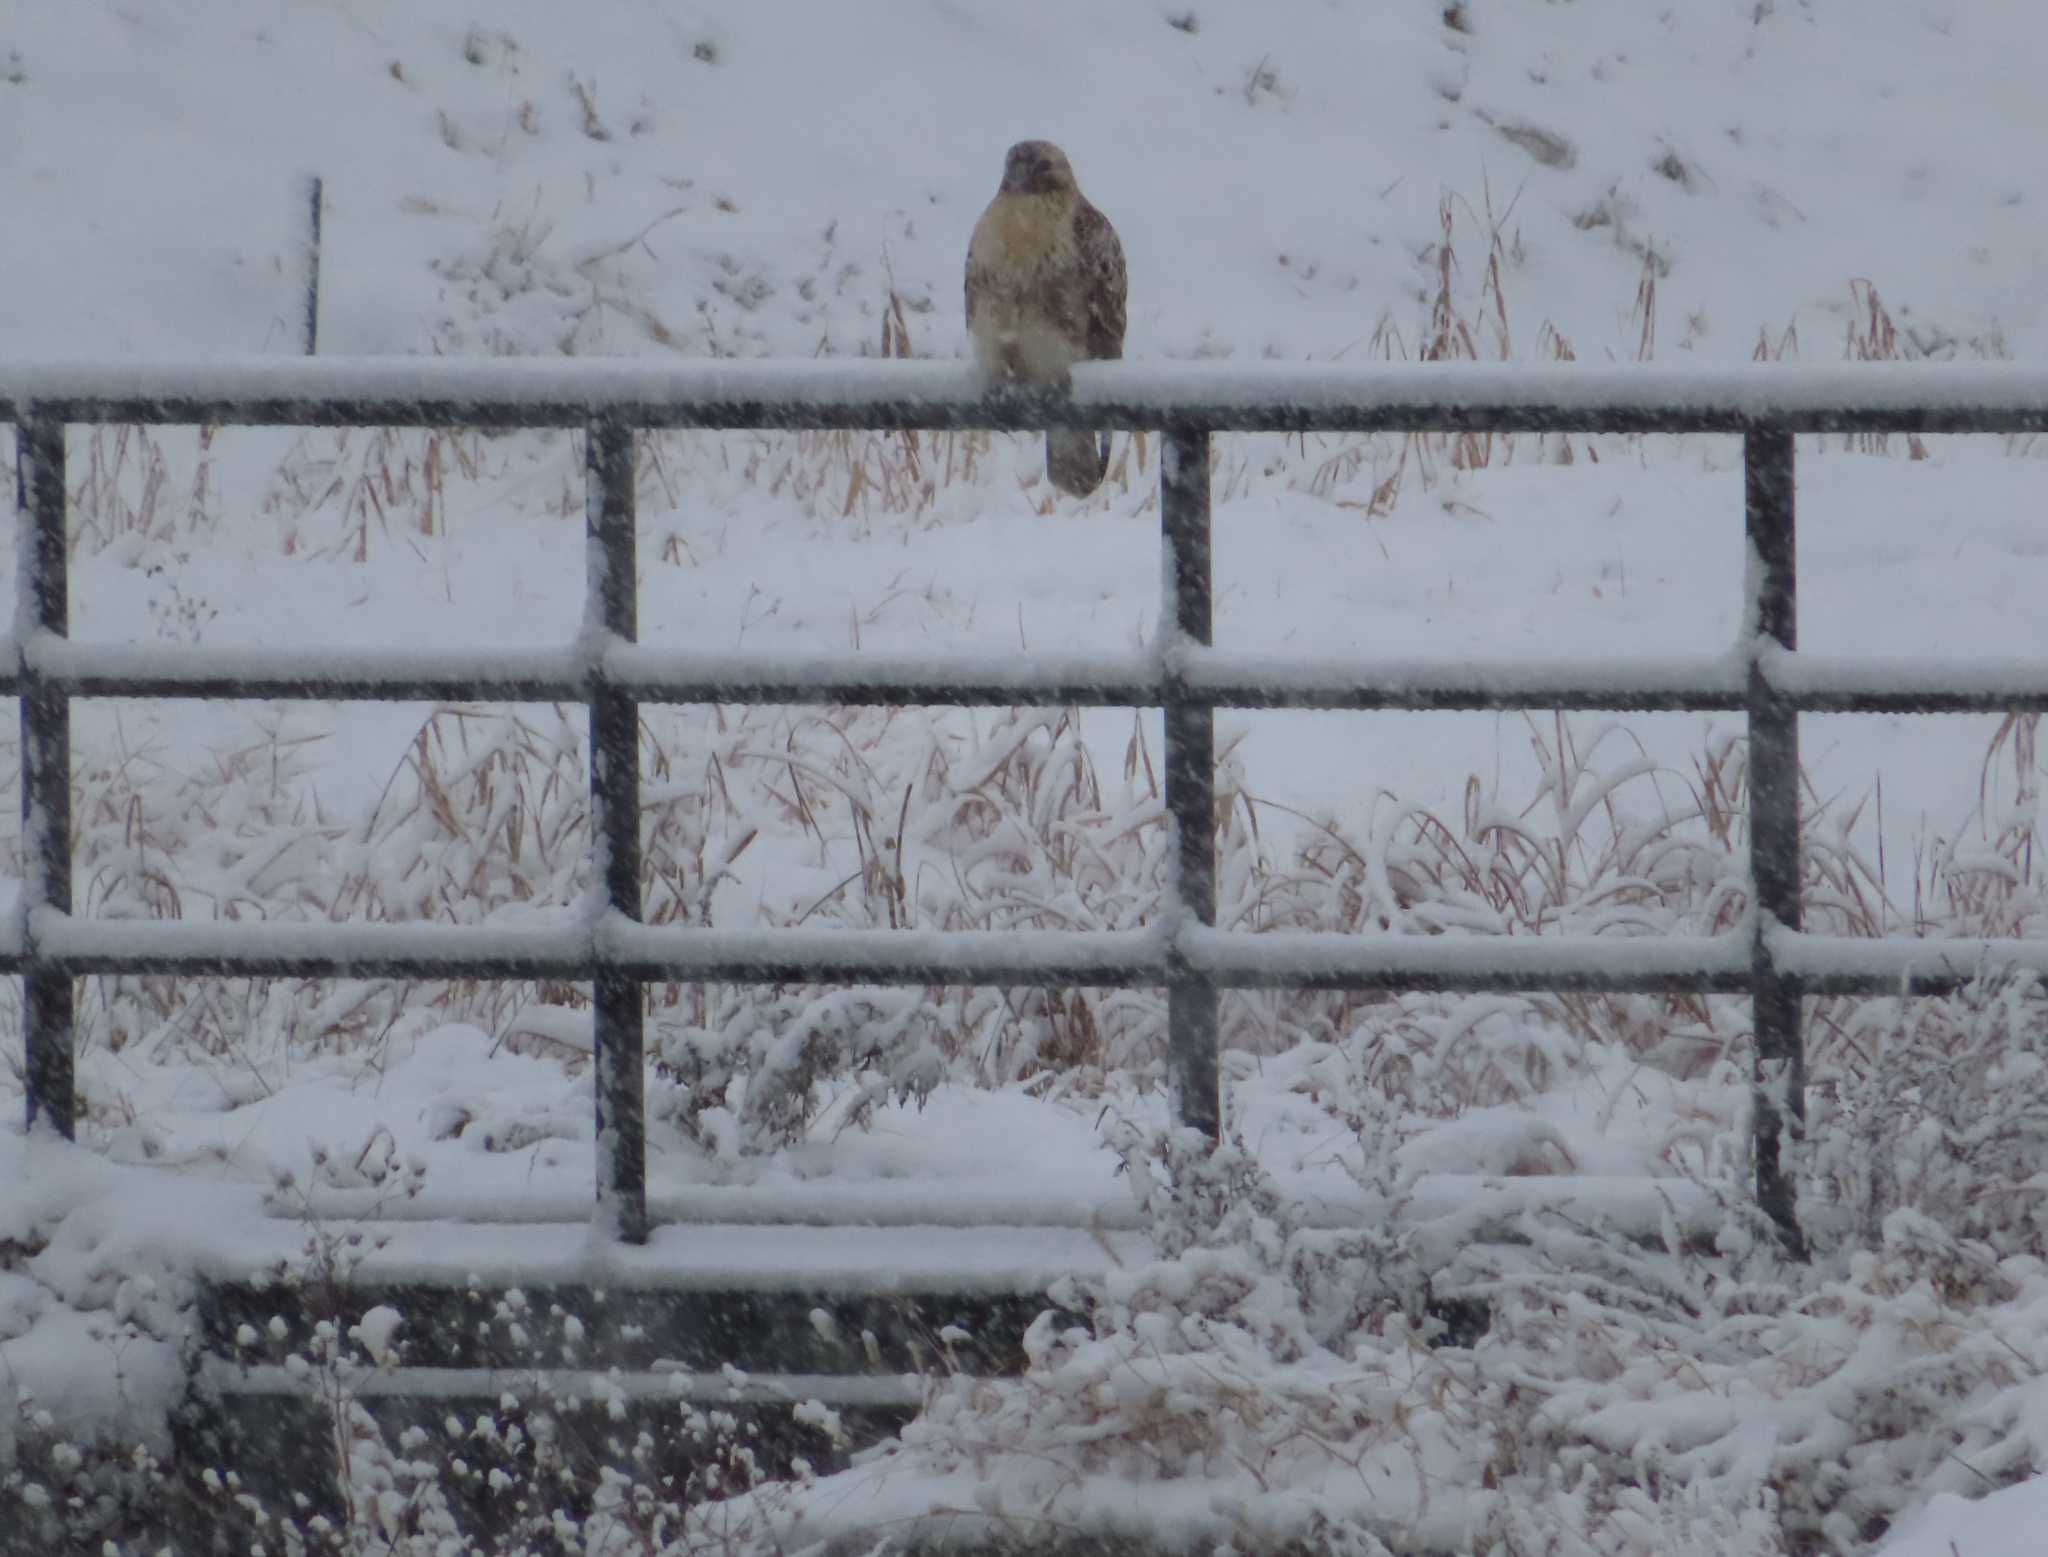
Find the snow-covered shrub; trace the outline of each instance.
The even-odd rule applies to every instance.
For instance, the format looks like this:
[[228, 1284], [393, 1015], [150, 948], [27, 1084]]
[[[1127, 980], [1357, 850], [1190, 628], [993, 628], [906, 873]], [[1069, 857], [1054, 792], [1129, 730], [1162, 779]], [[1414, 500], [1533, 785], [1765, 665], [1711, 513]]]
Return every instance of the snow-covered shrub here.
[[[1749, 1193], [1740, 1159], [1675, 1158], [1712, 1209], [1710, 1236], [1674, 1210], [1654, 1238], [1572, 1206], [1568, 1186], [1543, 1209], [1420, 1216], [1408, 1191], [1431, 1125], [1335, 1050], [1313, 1071], [1324, 1105], [1357, 1133], [1351, 1165], [1389, 1217], [1358, 1229], [1313, 1225], [1241, 1145], [1111, 1126], [1151, 1236], [1151, 1258], [1063, 1288], [1028, 1334], [1023, 1378], [942, 1380], [899, 1440], [811, 1492], [799, 1489], [756, 1552], [834, 1538], [851, 1550], [903, 1551], [940, 1532], [1026, 1549], [1053, 1531], [1175, 1542], [1196, 1532], [1244, 1550], [1447, 1550], [1610, 1557], [1647, 1551], [1773, 1557], [1868, 1550], [1895, 1521], [1938, 1491], [1977, 1493], [2048, 1469], [2048, 1361], [2025, 1343], [2048, 1311], [2048, 1244], [2037, 1209], [2044, 1140], [2040, 996], [2032, 980], [1991, 978], [1951, 1002], [1902, 1002], [1891, 1035], [1810, 1121], [1802, 1208], [1817, 1235], [1811, 1263], [1789, 1261]], [[1740, 1120], [1721, 1120], [1715, 1133], [1740, 1142]]]
[[169, 1511], [184, 1495], [171, 1469], [149, 1447], [122, 1443], [118, 1435], [81, 1436], [67, 1431], [54, 1414], [23, 1389], [0, 1415], [0, 1518], [7, 1533], [0, 1544], [10, 1550], [95, 1553], [150, 1550], [170, 1522]]
[[1500, 1249], [1491, 1283], [1496, 1322], [1473, 1358], [1523, 1409], [1512, 1425], [1520, 1496], [1503, 1500], [1500, 1526], [1514, 1550], [1641, 1551], [1664, 1517], [1696, 1507], [1755, 1526], [1745, 1552], [1847, 1552], [1867, 1549], [1899, 1514], [1939, 1491], [1974, 1493], [2040, 1471], [2048, 1441], [2037, 1426], [2044, 1396], [2032, 1354], [2013, 1345], [2048, 1295], [2037, 1254], [2000, 1258], [1911, 1212], [1895, 1212], [1874, 1247], [1856, 1247], [1802, 1268], [1775, 1264], [1767, 1231], [1733, 1220], [1717, 1251], [1632, 1251], [1624, 1240], [1531, 1223], [1529, 1250]]
[[[1429, 1344], [1443, 1326], [1426, 1311], [1428, 1284], [1400, 1243], [1378, 1228], [1338, 1233], [1308, 1229], [1241, 1143], [1214, 1150], [1194, 1131], [1152, 1133], [1121, 1123], [1112, 1130], [1154, 1234], [1154, 1259], [1110, 1271], [1100, 1282], [1063, 1283], [1024, 1339], [1028, 1367], [1021, 1380], [941, 1379], [898, 1443], [794, 1501], [772, 1540], [790, 1548], [831, 1535], [902, 1551], [943, 1523], [949, 1534], [1025, 1548], [1066, 1531], [1143, 1538], [1178, 1529], [1254, 1551], [1307, 1535], [1316, 1550], [1377, 1554], [1404, 1531], [1432, 1549], [1466, 1549], [1484, 1504], [1434, 1492], [1444, 1482], [1478, 1482], [1494, 1449], [1495, 1428], [1463, 1362]], [[901, 1525], [890, 1522], [892, 1484], [903, 1486]], [[876, 1511], [873, 1527], [848, 1510]], [[1085, 1307], [1087, 1324], [1061, 1317]]]
[[1812, 1162], [1818, 1200], [1812, 1220], [1841, 1240], [1872, 1248], [1887, 1240], [1889, 1219], [1902, 1211], [1941, 1226], [1958, 1246], [1981, 1245], [1987, 1253], [2048, 1252], [2048, 999], [2036, 977], [1988, 971], [1953, 998], [1889, 1000], [1891, 1022], [1880, 1028], [1867, 1007], [1855, 1035], [1869, 1050], [1866, 1066], [1848, 1070], [1816, 1098]]
[[[524, 1342], [542, 1318], [532, 1300], [516, 1289], [504, 1293], [483, 1332], [501, 1331], [533, 1356], [532, 1371], [504, 1371], [493, 1401], [416, 1410], [409, 1421], [373, 1415], [359, 1393], [367, 1374], [402, 1362], [407, 1348], [403, 1319], [390, 1308], [357, 1313], [346, 1305], [317, 1320], [286, 1359], [325, 1427], [333, 1480], [317, 1497], [280, 1493], [234, 1472], [209, 1472], [204, 1484], [243, 1531], [305, 1557], [537, 1557], [573, 1552], [599, 1557], [721, 1549], [715, 1544], [690, 1545], [693, 1520], [723, 1541], [732, 1523], [714, 1512], [752, 1493], [767, 1512], [814, 1479], [800, 1457], [788, 1486], [769, 1485], [759, 1409], [740, 1405], [745, 1376], [728, 1369], [727, 1403], [678, 1400], [673, 1407], [629, 1422], [625, 1393], [603, 1378], [571, 1384], [548, 1368], [587, 1362], [565, 1337], [560, 1357]], [[790, 1437], [813, 1433], [820, 1450], [832, 1443], [831, 1412], [799, 1403], [786, 1408]]]

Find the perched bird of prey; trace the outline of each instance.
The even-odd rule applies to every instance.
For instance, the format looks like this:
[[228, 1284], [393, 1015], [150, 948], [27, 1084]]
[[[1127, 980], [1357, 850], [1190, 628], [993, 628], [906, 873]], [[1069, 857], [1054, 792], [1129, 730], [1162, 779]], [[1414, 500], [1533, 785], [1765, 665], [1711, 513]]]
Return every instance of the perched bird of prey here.
[[[1066, 154], [1051, 142], [1033, 139], [1010, 147], [998, 193], [977, 224], [970, 241], [965, 278], [966, 318], [977, 361], [991, 382], [1067, 387], [1073, 362], [1121, 358], [1126, 324], [1127, 274], [1121, 243], [1107, 218], [1080, 193]], [[1047, 433], [1047, 473], [1064, 492], [1085, 496], [1098, 486], [1107, 470], [1108, 439], [1086, 430], [1052, 430]]]

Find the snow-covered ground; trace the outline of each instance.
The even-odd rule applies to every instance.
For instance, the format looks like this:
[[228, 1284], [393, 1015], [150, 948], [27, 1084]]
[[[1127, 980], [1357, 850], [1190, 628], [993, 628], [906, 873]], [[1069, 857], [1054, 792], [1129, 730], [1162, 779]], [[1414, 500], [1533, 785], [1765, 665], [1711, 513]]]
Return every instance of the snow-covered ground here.
[[[325, 183], [319, 333], [323, 355], [962, 356], [961, 256], [1012, 139], [1058, 139], [1130, 256], [1132, 358], [1351, 362], [1421, 356], [1441, 305], [1454, 355], [1676, 365], [1852, 355], [2035, 358], [2048, 344], [2048, 167], [2033, 155], [2048, 14], [2007, 0], [1329, 4], [968, 7], [448, 4], [440, 0], [77, 0], [0, 17], [0, 359], [179, 359], [300, 349], [308, 176]], [[583, 1201], [594, 1175], [585, 1014], [562, 992], [156, 990], [87, 985], [81, 1152], [20, 1138], [17, 1020], [0, 1051], [0, 1378], [150, 1420], [191, 1262], [286, 1172], [345, 1198], [387, 1164], [423, 1163], [426, 1201], [543, 1216]], [[1215, 478], [1217, 642], [1258, 651], [1532, 659], [1720, 652], [1740, 618], [1742, 470], [1733, 439], [1518, 439], [1475, 452], [1385, 439], [1221, 438]], [[565, 438], [72, 429], [75, 635], [131, 643], [464, 648], [565, 643], [582, 615], [581, 465]], [[641, 476], [642, 638], [665, 646], [875, 653], [1130, 650], [1154, 637], [1159, 570], [1152, 450], [1131, 447], [1098, 497], [1054, 500], [1032, 441], [723, 435], [658, 439]], [[517, 919], [575, 900], [578, 711], [106, 703], [78, 711], [81, 910], [126, 916]], [[833, 718], [789, 710], [683, 709], [650, 718], [651, 795], [674, 810], [672, 904], [712, 922], [891, 923], [873, 852], [893, 853], [900, 911], [963, 923], [1128, 926], [1147, 908], [1144, 848], [1088, 885], [1057, 839], [1128, 840], [1156, 824], [1157, 715], [1096, 711], [1066, 730], [995, 714]], [[1136, 1217], [1103, 1117], [1157, 1123], [1157, 1007], [1143, 998], [1088, 1007], [1101, 1047], [1074, 1056], [1063, 1017], [958, 1001], [931, 1019], [938, 1073], [826, 1067], [799, 1131], [769, 1130], [744, 1086], [657, 1107], [652, 1194], [701, 1215], [836, 1205], [858, 1218]], [[1743, 1018], [1719, 1005], [1683, 1034], [1650, 1002], [1588, 1036], [1554, 1006], [1421, 1002], [1390, 1031], [1265, 1026], [1232, 1077], [1233, 1121], [1285, 1189], [1341, 1199], [1364, 1156], [1349, 1099], [1390, 1087], [1408, 1104], [1401, 1171], [1741, 1177]], [[1832, 653], [2048, 659], [2047, 443], [1960, 438], [1801, 446], [1801, 645]], [[1412, 813], [1556, 817], [1562, 728], [1513, 716], [1229, 715], [1249, 923], [1343, 901], [1344, 849], [1383, 862]], [[1808, 774], [1879, 929], [1940, 929], [1958, 894], [1936, 868], [1948, 844], [1981, 866], [2032, 812], [2033, 738], [1987, 719], [1808, 719]], [[1647, 755], [1617, 830], [1698, 801], [1729, 720], [1576, 720], [1568, 738], [1597, 770]], [[2019, 1552], [2030, 1487], [1964, 1510], [1942, 1496], [1901, 1526], [1894, 1554]], [[986, 790], [1044, 850], [990, 883], [962, 853], [950, 801]], [[717, 1056], [746, 1013], [680, 1002], [655, 1013], [664, 1057]], [[2034, 929], [2028, 849], [2010, 925]]]

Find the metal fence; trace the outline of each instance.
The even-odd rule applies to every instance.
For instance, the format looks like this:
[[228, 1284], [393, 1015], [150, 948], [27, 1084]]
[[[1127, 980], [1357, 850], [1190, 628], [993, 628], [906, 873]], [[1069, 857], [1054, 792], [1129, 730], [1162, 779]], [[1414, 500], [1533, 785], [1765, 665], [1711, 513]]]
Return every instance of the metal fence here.
[[[1218, 991], [1235, 988], [1748, 992], [1755, 1004], [1755, 1189], [1790, 1244], [1800, 1245], [1790, 1162], [1803, 1117], [1802, 995], [1816, 992], [1950, 990], [1992, 965], [2048, 971], [2048, 942], [1843, 941], [1801, 934], [1798, 714], [2048, 710], [2048, 665], [1826, 659], [1797, 653], [1794, 436], [1797, 432], [2048, 432], [2048, 374], [2000, 367], [1729, 370], [1433, 367], [1351, 370], [1102, 365], [1080, 369], [1072, 396], [985, 394], [962, 366], [924, 363], [690, 364], [355, 362], [334, 359], [171, 368], [77, 365], [0, 367], [0, 418], [16, 425], [21, 513], [13, 670], [0, 684], [20, 698], [24, 873], [21, 915], [0, 934], [0, 970], [23, 976], [28, 1119], [71, 1133], [75, 977], [111, 973], [276, 977], [354, 975], [583, 979], [594, 986], [599, 1213], [629, 1242], [646, 1238], [643, 985], [653, 979], [1165, 987], [1172, 1105], [1181, 1122], [1219, 1132]], [[1380, 431], [1738, 433], [1744, 442], [1747, 575], [1744, 630], [1726, 655], [1617, 664], [1277, 660], [1212, 648], [1210, 443], [1216, 433]], [[1238, 934], [1215, 930], [1214, 709], [1739, 710], [1748, 718], [1752, 912], [1740, 932], [1712, 938], [1477, 938]], [[1147, 932], [1016, 938], [990, 932], [734, 931], [639, 924], [639, 704], [711, 701], [984, 706], [1029, 703], [1162, 708], [1166, 803], [1175, 837], [1168, 903]], [[1158, 428], [1165, 590], [1157, 642], [1145, 654], [1026, 659], [705, 655], [636, 645], [635, 435], [652, 429], [1037, 429], [1050, 426]], [[557, 929], [97, 921], [71, 915], [71, 702], [103, 697], [561, 700], [588, 704], [596, 903]], [[81, 423], [578, 428], [587, 438], [588, 579], [584, 631], [561, 650], [443, 655], [430, 667], [408, 652], [236, 651], [82, 644], [68, 639], [66, 426]]]

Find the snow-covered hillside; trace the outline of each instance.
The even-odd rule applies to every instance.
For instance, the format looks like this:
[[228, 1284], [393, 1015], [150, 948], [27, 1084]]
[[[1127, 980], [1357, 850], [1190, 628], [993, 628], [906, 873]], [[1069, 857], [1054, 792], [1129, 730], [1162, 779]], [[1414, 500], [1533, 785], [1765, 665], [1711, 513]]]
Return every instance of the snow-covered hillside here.
[[[413, 0], [71, 0], [0, 18], [0, 358], [177, 359], [301, 350], [310, 177], [323, 181], [318, 340], [323, 355], [962, 356], [961, 260], [1012, 140], [1055, 138], [1121, 234], [1131, 270], [1130, 356], [1161, 360], [2034, 358], [2048, 348], [2048, 166], [2035, 152], [2048, 14], [2013, 0], [1462, 0], [842, 5]], [[1435, 1514], [1521, 1549], [1779, 1551], [1782, 1534], [1867, 1549], [1901, 1513], [1930, 1552], [1957, 1492], [2022, 1480], [2048, 1457], [2031, 1324], [2046, 1252], [2027, 1179], [2040, 1071], [1992, 1043], [2044, 1027], [2030, 994], [1961, 1011], [1880, 999], [1815, 1007], [1816, 1096], [1848, 1103], [1808, 1194], [1884, 1229], [1816, 1277], [1697, 1260], [1609, 1273], [1663, 1283], [1646, 1327], [1522, 1271], [1459, 1272], [1517, 1322], [1429, 1377], [1389, 1309], [1352, 1334], [1318, 1309], [1348, 1266], [1271, 1266], [1253, 1210], [1182, 1237], [1230, 1298], [1149, 1265], [1113, 1281], [1099, 1338], [1041, 1338], [1034, 1396], [949, 1396], [885, 1471], [777, 1514], [903, 1509], [966, 1485], [953, 1436], [985, 1432], [1010, 1504], [1101, 1498], [1027, 1468], [1088, 1432], [1119, 1475], [1154, 1451], [1158, 1419], [1077, 1406], [1172, 1311], [1189, 1371], [1243, 1339], [1223, 1406], [1169, 1368], [1223, 1437], [1212, 1493], [1252, 1530], [1308, 1497], [1350, 1531], [1361, 1446], [1319, 1408], [1375, 1368], [1376, 1411], [1424, 1424], [1370, 1463], [1447, 1489]], [[190, 1256], [288, 1172], [343, 1200], [418, 1162], [432, 1197], [576, 1212], [593, 1178], [586, 1010], [560, 987], [200, 986], [109, 979], [84, 986], [79, 1152], [21, 1139], [18, 1016], [0, 1040], [0, 1375], [112, 1432], [155, 1435], [185, 1312]], [[1218, 641], [1245, 649], [1438, 657], [1714, 652], [1739, 621], [1741, 462], [1732, 439], [1219, 439], [1215, 478]], [[1740, 725], [1724, 719], [1226, 716], [1224, 900], [1241, 927], [1482, 934], [1726, 929], [1742, 908]], [[649, 711], [650, 912], [688, 922], [1129, 929], [1152, 913], [1161, 872], [1156, 715], [690, 709]], [[667, 990], [654, 1010], [655, 1196], [752, 1212], [835, 1196], [964, 1220], [1031, 1201], [1131, 1221], [1126, 1165], [1190, 1171], [1156, 1140], [1161, 1004], [1152, 994]], [[562, 643], [582, 619], [581, 459], [566, 437], [73, 428], [74, 633], [123, 642], [452, 646]], [[570, 907], [583, 886], [580, 710], [102, 704], [78, 711], [78, 905], [106, 916], [520, 920]], [[640, 474], [644, 637], [704, 649], [1082, 651], [1150, 642], [1159, 610], [1154, 450], [1123, 438], [1105, 490], [1078, 503], [1050, 492], [1032, 439], [734, 435], [651, 438]], [[1748, 1100], [1744, 1002], [1272, 998], [1232, 1002], [1232, 1122], [1284, 1196], [1335, 1197], [1424, 1172], [1691, 1177], [1740, 1197]], [[1826, 651], [2048, 657], [2048, 448], [1984, 438], [1801, 445], [1802, 644]], [[2039, 933], [2031, 721], [1808, 718], [1813, 911], [1842, 933]], [[1976, 1056], [1997, 1124], [1970, 1138], [2024, 1209], [1973, 1210], [1940, 1131], [1978, 1105], [1943, 1092], [1918, 1136], [1876, 1068], [1895, 1049], [1931, 1089], [1930, 1054]], [[1982, 1215], [1963, 1254], [1879, 1211]], [[2002, 1557], [2025, 1524], [1976, 1510], [1966, 1557]], [[1865, 1393], [1895, 1386], [1915, 1402], [1889, 1429]], [[1529, 1462], [1472, 1458], [1485, 1429]]]
[[1065, 144], [1087, 190], [1123, 231], [1132, 272], [1131, 354], [1338, 359], [1363, 353], [1384, 314], [1412, 340], [1431, 290], [1440, 201], [1502, 219], [1513, 246], [1519, 346], [1550, 320], [1583, 357], [1634, 356], [1641, 335], [1627, 317], [1647, 258], [1658, 280], [1657, 350], [1731, 360], [1795, 322], [1809, 355], [1838, 354], [1853, 277], [1874, 280], [1922, 350], [2000, 334], [2022, 352], [2048, 331], [2042, 222], [2032, 7], [1995, 0], [1911, 0], [1878, 8], [1824, 0], [1655, 7], [1615, 1], [1098, 7], [1075, 0], [1008, 9], [924, 2], [886, 10], [618, 4], [589, 14], [531, 0], [490, 6], [208, 0], [208, 4], [25, 6], [9, 23], [0, 105], [8, 140], [9, 284], [0, 300], [0, 341], [11, 355], [218, 353], [295, 349], [302, 175], [322, 173], [331, 199], [322, 341], [329, 352], [518, 351], [848, 353], [876, 347], [889, 289], [904, 297], [920, 352], [958, 351], [960, 257], [1010, 141], [1036, 134]]

